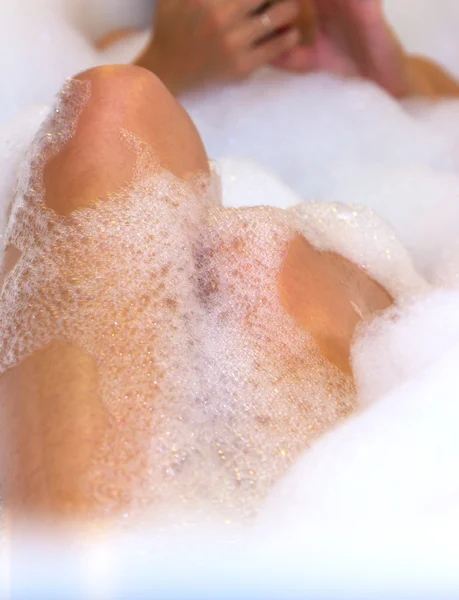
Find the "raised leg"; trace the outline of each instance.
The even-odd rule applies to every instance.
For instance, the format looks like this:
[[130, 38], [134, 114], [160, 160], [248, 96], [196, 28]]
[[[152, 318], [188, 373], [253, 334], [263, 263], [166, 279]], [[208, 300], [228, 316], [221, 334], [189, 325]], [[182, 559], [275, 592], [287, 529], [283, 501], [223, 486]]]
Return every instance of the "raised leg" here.
[[[3, 492], [9, 506], [21, 510], [71, 514], [90, 510], [85, 489], [85, 478], [98, 443], [108, 426], [108, 416], [98, 396], [98, 372], [93, 358], [81, 349], [63, 341], [53, 341], [49, 346], [35, 353], [20, 364], [5, 372], [0, 379], [2, 465]], [[79, 118], [75, 134], [58, 154], [48, 160], [44, 170], [45, 204], [57, 214], [66, 216], [100, 198], [104, 201], [131, 182], [136, 156], [120, 137], [121, 128], [133, 133], [151, 146], [160, 165], [183, 179], [208, 170], [207, 157], [199, 136], [188, 116], [157, 78], [146, 70], [128, 66], [109, 66], [88, 71], [78, 76], [77, 80], [90, 83], [90, 98]], [[16, 265], [21, 254], [15, 246], [7, 247], [3, 277]]]
[[[195, 204], [174, 213], [180, 203], [166, 192], [162, 202], [147, 193], [148, 228], [140, 227], [142, 235], [123, 257], [123, 247], [137, 234], [144, 215], [124, 210], [133, 197], [126, 193], [114, 214], [96, 213], [85, 233], [90, 246], [77, 234], [73, 243], [55, 244], [50, 250], [60, 254], [49, 266], [51, 273], [72, 273], [73, 279], [56, 277], [51, 291], [37, 287], [34, 292], [43, 295], [43, 307], [25, 290], [12, 311], [28, 312], [32, 304], [37, 318], [65, 330], [65, 319], [79, 329], [79, 337], [54, 336], [0, 377], [0, 427], [1, 473], [6, 501], [13, 509], [72, 515], [105, 511], [109, 502], [118, 510], [134, 496], [135, 479], [127, 468], [121, 485], [119, 474], [130, 460], [137, 470], [148, 469], [146, 457], [154, 435], [159, 435], [158, 421], [149, 429], [143, 426], [154, 415], [159, 401], [175, 403], [178, 411], [170, 422], [181, 425], [181, 395], [194, 406], [209, 389], [218, 396], [218, 383], [209, 387], [204, 379], [217, 376], [222, 365], [209, 354], [210, 366], [204, 365], [193, 396], [186, 371], [180, 372], [179, 360], [207, 356], [195, 349], [201, 342], [192, 324], [187, 302], [193, 303], [200, 327], [221, 299], [209, 300], [218, 290], [218, 280], [239, 299], [241, 328], [255, 329], [247, 338], [256, 345], [263, 306], [257, 305], [258, 290], [267, 287], [260, 269], [275, 234], [267, 228], [261, 238], [253, 235], [265, 213], [252, 211], [252, 222], [216, 207], [212, 217], [187, 230], [196, 244], [180, 243], [180, 218], [193, 224]], [[74, 136], [44, 165], [44, 206], [63, 218], [58, 223], [63, 237], [72, 232], [87, 223], [80, 209], [97, 204], [106, 208], [133, 179], [137, 155], [120, 139], [120, 128], [129, 131], [152, 147], [156, 164], [184, 180], [207, 171], [208, 163], [204, 147], [189, 117], [159, 81], [147, 71], [133, 67], [105, 67], [81, 74], [78, 79], [90, 83], [91, 97], [79, 116]], [[271, 298], [265, 298], [267, 305], [277, 306], [279, 297], [284, 310], [317, 341], [322, 354], [345, 374], [350, 374], [349, 354], [352, 334], [360, 318], [352, 306], [364, 306], [368, 313], [391, 304], [389, 296], [356, 267], [336, 255], [318, 253], [301, 237], [291, 238], [279, 276], [269, 268]], [[284, 397], [279, 396], [276, 382], [265, 392], [276, 402], [300, 403], [311, 367], [306, 351], [285, 360]], [[282, 318], [252, 361], [269, 372], [265, 355], [271, 352], [277, 370], [289, 352]], [[315, 431], [320, 432], [344, 413], [330, 408], [329, 401], [317, 427], [309, 427], [310, 412], [303, 414], [305, 438], [300, 440], [296, 452], [306, 446]], [[150, 269], [141, 294], [133, 298], [134, 310], [126, 300], [131, 278], [137, 277], [135, 261]], [[107, 257], [98, 257], [93, 248], [104, 250], [104, 243], [111, 261], [124, 263], [120, 279], [107, 266]], [[12, 269], [22, 253], [10, 245], [4, 265], [4, 276]], [[277, 431], [286, 424], [276, 422], [275, 414], [261, 414], [261, 422]], [[102, 338], [94, 342], [95, 319], [105, 320]], [[164, 437], [173, 460], [176, 455], [166, 420]], [[62, 310], [62, 300], [77, 296], [74, 312]], [[88, 480], [97, 462], [97, 484], [88, 492]], [[209, 237], [205, 240], [193, 231], [204, 223]], [[221, 382], [231, 377], [232, 364], [223, 366]], [[169, 231], [161, 229], [162, 209], [169, 218]], [[94, 289], [78, 285], [88, 276], [95, 282]], [[107, 409], [102, 390], [110, 390], [111, 411]], [[150, 492], [158, 480], [148, 472]], [[243, 379], [237, 393], [248, 394]], [[112, 304], [126, 303], [127, 314]], [[91, 302], [99, 308], [108, 305], [99, 313], [92, 312]], [[288, 429], [280, 432], [284, 439], [292, 437]], [[103, 362], [106, 347], [103, 377], [97, 357]], [[259, 288], [246, 295], [255, 280]], [[37, 231], [46, 239], [46, 227]], [[240, 405], [253, 401], [246, 395]], [[225, 305], [220, 314], [224, 326]], [[215, 237], [212, 227], [223, 234]], [[96, 353], [87, 350], [98, 344]]]

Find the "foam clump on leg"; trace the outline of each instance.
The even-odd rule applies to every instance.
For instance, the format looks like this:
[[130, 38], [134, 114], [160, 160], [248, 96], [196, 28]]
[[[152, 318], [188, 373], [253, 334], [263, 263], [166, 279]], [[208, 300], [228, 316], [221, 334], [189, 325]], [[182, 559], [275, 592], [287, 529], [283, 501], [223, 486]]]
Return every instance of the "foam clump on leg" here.
[[383, 397], [388, 392], [407, 381], [419, 376], [433, 364], [455, 349], [459, 334], [459, 297], [457, 291], [436, 290], [422, 296], [415, 300], [391, 310], [386, 314], [376, 319], [359, 334], [353, 350], [353, 361], [354, 371], [359, 390], [359, 397], [362, 404], [369, 404]]
[[187, 512], [204, 516], [208, 508], [231, 519], [250, 519], [275, 482], [315, 438], [355, 409], [353, 380], [324, 358], [313, 338], [286, 313], [279, 298], [278, 279], [290, 240], [302, 229], [296, 214], [269, 208], [225, 209], [219, 203], [217, 182], [199, 178], [187, 184], [161, 168], [148, 146], [127, 131], [122, 135], [138, 158], [131, 184], [63, 217], [46, 205], [44, 173], [45, 165], [75, 133], [78, 119], [91, 94], [88, 82], [69, 82], [56, 108], [44, 125], [25, 163], [11, 212], [6, 241], [23, 252], [17, 265], [7, 276], [2, 293], [1, 336], [2, 343], [1, 370], [10, 369], [57, 339], [82, 349], [94, 359], [99, 375], [98, 391], [111, 423], [103, 436], [88, 476], [88, 498], [102, 514], [139, 513], [152, 506], [156, 520]]

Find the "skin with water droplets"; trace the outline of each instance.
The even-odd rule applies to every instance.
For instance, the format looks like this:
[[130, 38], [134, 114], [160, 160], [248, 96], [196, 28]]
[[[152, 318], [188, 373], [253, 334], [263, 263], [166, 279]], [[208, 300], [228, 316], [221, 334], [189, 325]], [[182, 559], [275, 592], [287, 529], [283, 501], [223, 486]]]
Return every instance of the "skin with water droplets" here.
[[131, 185], [63, 218], [46, 206], [43, 184], [43, 166], [72, 135], [89, 90], [72, 88], [72, 98], [79, 97], [79, 102], [69, 102], [69, 90], [63, 92], [62, 101], [34, 145], [12, 209], [6, 242], [22, 253], [14, 269], [7, 275], [1, 297], [0, 335], [2, 342], [0, 367], [5, 372], [57, 341], [76, 347], [91, 358], [97, 372], [97, 395], [108, 420], [93, 452], [82, 492], [95, 516], [138, 515], [148, 509], [157, 521], [186, 510], [202, 518], [212, 515], [227, 521], [251, 519], [274, 484], [315, 438], [355, 410], [355, 392], [352, 380], [324, 357], [314, 338], [289, 315], [279, 297], [279, 276], [290, 243], [301, 231], [301, 222], [294, 213], [268, 208], [224, 210], [217, 199], [218, 175], [185, 183], [161, 168], [147, 145], [127, 132], [121, 134], [138, 159]]

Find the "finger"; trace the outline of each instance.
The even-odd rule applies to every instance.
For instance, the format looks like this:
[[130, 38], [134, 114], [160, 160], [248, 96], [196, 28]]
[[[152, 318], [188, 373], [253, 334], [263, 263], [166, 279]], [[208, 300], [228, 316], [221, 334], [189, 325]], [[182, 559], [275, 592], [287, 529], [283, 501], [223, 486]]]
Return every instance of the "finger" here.
[[228, 29], [236, 27], [242, 23], [246, 19], [258, 11], [266, 2], [263, 0], [219, 0], [219, 5], [215, 13], [217, 18], [223, 23], [225, 23]]
[[276, 32], [285, 28], [291, 27], [298, 20], [299, 12], [299, 5], [297, 0], [285, 0], [275, 4], [270, 8], [259, 15], [253, 16], [245, 21], [244, 25], [238, 31], [239, 38], [241, 43], [248, 46], [256, 44]]
[[245, 1], [239, 2], [238, 18], [241, 19], [250, 16], [258, 15], [266, 11], [270, 6], [286, 0], [256, 0], [252, 1]]
[[309, 43], [313, 41], [316, 35], [318, 25], [318, 21], [315, 4], [314, 4], [313, 0], [300, 0], [300, 11], [298, 19], [298, 25], [302, 33], [303, 43]]
[[322, 23], [335, 22], [342, 23], [346, 21], [351, 21], [354, 23], [363, 23], [367, 25], [380, 21], [383, 16], [383, 9], [381, 0], [315, 0], [315, 10]]
[[301, 42], [301, 34], [298, 28], [291, 28], [283, 32], [255, 47], [248, 57], [251, 64], [252, 69], [256, 69], [260, 66], [270, 63], [295, 47]]

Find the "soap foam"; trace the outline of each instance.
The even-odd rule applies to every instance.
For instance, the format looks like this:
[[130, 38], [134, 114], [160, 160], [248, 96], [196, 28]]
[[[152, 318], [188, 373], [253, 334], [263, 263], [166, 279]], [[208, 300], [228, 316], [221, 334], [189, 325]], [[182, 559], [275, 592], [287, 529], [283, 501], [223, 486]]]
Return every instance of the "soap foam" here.
[[[412, 560], [405, 573], [437, 592], [458, 585], [450, 540], [458, 517], [459, 486], [458, 475], [459, 405], [457, 401], [459, 249], [456, 239], [459, 199], [459, 102], [451, 101], [434, 104], [414, 102], [399, 104], [367, 82], [347, 82], [325, 75], [294, 78], [267, 70], [242, 85], [184, 99], [213, 157], [234, 156], [221, 161], [224, 202], [242, 204], [272, 203], [282, 208], [296, 204], [297, 200], [364, 205], [384, 217], [412, 257], [409, 273], [416, 278], [416, 270], [434, 287], [430, 292], [427, 286], [358, 333], [353, 355], [361, 412], [315, 444], [271, 494], [259, 519], [256, 543], [247, 545], [240, 553], [246, 565], [270, 565], [260, 571], [260, 579], [271, 580], [267, 574], [284, 570], [283, 597], [314, 579], [316, 587], [329, 577], [348, 589], [350, 573], [357, 578], [362, 572], [383, 575], [372, 580], [375, 594], [386, 588], [380, 586], [401, 583], [400, 565]], [[44, 1], [19, 0], [1, 5], [2, 54], [9, 57], [3, 64], [4, 90], [0, 104], [0, 122], [33, 104], [50, 102], [65, 76], [101, 62], [109, 55], [95, 53], [87, 41], [104, 32], [105, 23], [142, 24], [149, 19], [147, 1], [92, 4], [92, 17], [79, 14], [71, 0], [63, 7]], [[459, 4], [454, 0], [389, 0], [386, 8], [410, 50], [430, 55], [459, 74], [459, 45], [457, 35]], [[43, 113], [31, 111], [30, 119], [21, 117], [2, 131], [1, 191], [10, 189], [19, 157]], [[185, 564], [199, 546], [195, 536], [178, 553], [176, 544], [149, 547], [144, 536], [135, 546], [147, 553], [149, 570], [158, 559], [157, 582], [179, 555]], [[213, 538], [206, 541], [191, 586], [209, 575], [209, 555], [217, 555], [215, 573], [223, 563], [232, 575], [243, 573], [252, 582], [258, 570], [248, 574], [238, 562], [237, 551], [225, 553]], [[142, 571], [140, 558], [135, 552], [123, 558], [131, 574]], [[117, 57], [133, 58], [134, 49], [120, 47]], [[431, 524], [439, 525], [439, 536], [429, 530]], [[277, 175], [276, 184], [264, 171]], [[262, 169], [244, 160], [260, 162]], [[164, 556], [164, 570], [158, 560]], [[387, 572], [381, 565], [393, 566]]]
[[[148, 505], [152, 518], [176, 518], [175, 513], [218, 513], [229, 522], [252, 518], [269, 491], [310, 443], [356, 408], [353, 380], [324, 358], [312, 336], [291, 317], [282, 305], [278, 282], [288, 245], [299, 231], [305, 233], [326, 218], [309, 219], [307, 228], [297, 214], [272, 208], [226, 209], [214, 195], [220, 186], [199, 181], [188, 186], [159, 167], [151, 149], [126, 131], [124, 135], [138, 159], [131, 186], [62, 218], [46, 206], [44, 166], [75, 133], [79, 116], [90, 96], [88, 83], [74, 80], [66, 84], [57, 105], [43, 125], [24, 164], [10, 214], [5, 243], [22, 253], [17, 265], [7, 276], [1, 293], [0, 340], [0, 371], [12, 368], [52, 343], [64, 342], [82, 350], [93, 359], [99, 376], [88, 394], [96, 391], [109, 419], [88, 470], [84, 499], [99, 514], [137, 513]], [[318, 244], [324, 235], [318, 226], [314, 240]], [[332, 210], [327, 221], [340, 219]]]

